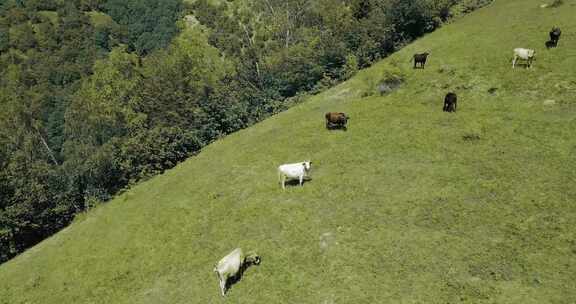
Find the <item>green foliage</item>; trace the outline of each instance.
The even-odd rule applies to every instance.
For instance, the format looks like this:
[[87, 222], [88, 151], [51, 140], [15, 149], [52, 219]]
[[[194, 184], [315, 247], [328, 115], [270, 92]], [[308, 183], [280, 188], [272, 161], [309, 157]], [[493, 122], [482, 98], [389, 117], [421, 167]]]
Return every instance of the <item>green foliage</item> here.
[[19, 25], [13, 26], [11, 27], [9, 32], [10, 46], [14, 48], [24, 52], [29, 49], [36, 47], [36, 41], [34, 37], [34, 33], [33, 29], [31, 25], [27, 23], [24, 23]]
[[58, 7], [57, 0], [26, 0], [25, 2], [25, 6], [27, 10], [32, 11], [53, 11], [57, 9]]
[[10, 46], [9, 44], [10, 40], [9, 31], [7, 27], [2, 27], [0, 24], [0, 53], [4, 52], [8, 50]]
[[72, 5], [59, 7], [57, 23], [36, 11], [42, 9], [54, 9], [50, 1], [40, 3], [31, 1], [25, 6], [17, 4], [7, 5], [0, 11], [1, 46], [0, 57], [0, 104], [3, 109], [0, 119], [0, 163], [0, 234], [1, 260], [7, 259], [64, 227], [81, 207], [83, 195], [78, 193], [79, 188], [69, 184], [68, 174], [59, 167], [64, 159], [61, 153], [64, 140], [64, 113], [68, 104], [68, 98], [77, 80], [91, 72], [93, 62], [92, 29], [88, 19]]
[[352, 77], [358, 72], [359, 66], [358, 60], [356, 56], [352, 54], [351, 54], [347, 56], [345, 66], [344, 64], [342, 75], [342, 80], [346, 80]]
[[156, 127], [146, 132], [139, 133], [132, 137], [121, 143], [119, 155], [121, 169], [129, 183], [159, 174], [172, 167], [189, 157], [194, 151], [198, 151], [203, 145], [196, 133], [175, 127]]
[[128, 34], [127, 38], [127, 42], [131, 49], [142, 55], [148, 54], [154, 50], [160, 48], [167, 46], [171, 39], [177, 33], [176, 22], [181, 10], [181, 1], [177, 0], [108, 0], [103, 6], [105, 12], [109, 15], [119, 24], [127, 27]]
[[46, 52], [52, 52], [58, 49], [58, 38], [55, 26], [50, 22], [43, 22], [36, 25], [35, 30], [35, 39], [38, 45], [38, 50]]
[[395, 29], [402, 39], [411, 40], [424, 34], [434, 29], [438, 24], [434, 24], [432, 12], [428, 7], [426, 1], [416, 0], [392, 0], [387, 3], [385, 14], [390, 22], [395, 25]]

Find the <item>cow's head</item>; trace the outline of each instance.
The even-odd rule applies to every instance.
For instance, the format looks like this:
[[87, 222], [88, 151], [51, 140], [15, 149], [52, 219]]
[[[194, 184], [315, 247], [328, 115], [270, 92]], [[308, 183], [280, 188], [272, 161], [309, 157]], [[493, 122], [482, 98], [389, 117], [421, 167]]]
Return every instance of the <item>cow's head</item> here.
[[311, 168], [311, 166], [312, 162], [310, 161], [305, 161], [307, 162], [303, 162], [302, 164], [305, 170], [305, 171], [309, 171]]
[[338, 119], [347, 120], [348, 118], [348, 117], [345, 113], [341, 112], [339, 112], [337, 118]]
[[259, 265], [261, 262], [261, 257], [257, 254], [253, 252], [252, 252], [246, 256], [245, 261], [250, 264], [257, 265]]

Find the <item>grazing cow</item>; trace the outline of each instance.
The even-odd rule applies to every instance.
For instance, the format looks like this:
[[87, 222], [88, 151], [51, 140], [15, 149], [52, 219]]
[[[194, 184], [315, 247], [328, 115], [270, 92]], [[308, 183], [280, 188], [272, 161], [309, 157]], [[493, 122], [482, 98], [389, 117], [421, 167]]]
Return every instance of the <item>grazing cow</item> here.
[[423, 70], [424, 69], [427, 59], [430, 53], [428, 52], [424, 52], [426, 53], [416, 54], [413, 56], [414, 64], [414, 69], [416, 69], [418, 64], [420, 64], [420, 66]]
[[343, 130], [347, 130], [347, 120], [351, 118], [344, 113], [340, 112], [330, 112], [325, 114], [326, 123], [326, 127], [327, 129], [338, 128], [342, 128]]
[[285, 189], [286, 180], [291, 179], [299, 179], [299, 185], [302, 186], [303, 182], [305, 176], [308, 176], [309, 170], [310, 172], [312, 161], [307, 161], [305, 162], [296, 163], [290, 164], [285, 164], [278, 167], [278, 172], [281, 185], [282, 183], [282, 188]]
[[457, 104], [457, 96], [455, 93], [451, 92], [450, 92], [445, 96], [443, 110], [445, 112], [456, 112]]
[[557, 46], [559, 39], [561, 35], [561, 31], [560, 28], [556, 27], [553, 27], [551, 31], [549, 32], [550, 40], [553, 44], [555, 46]]
[[519, 48], [515, 48], [514, 51], [514, 56], [513, 63], [512, 67], [514, 68], [517, 61], [519, 59], [525, 60], [527, 62], [527, 66], [530, 68], [533, 61], [536, 53], [535, 50], [531, 49]]
[[218, 262], [213, 271], [217, 274], [219, 280], [222, 296], [225, 296], [227, 289], [228, 280], [231, 278], [239, 279], [248, 266], [253, 265], [259, 265], [261, 261], [261, 257], [254, 253], [249, 254], [245, 256], [241, 248], [236, 248]]

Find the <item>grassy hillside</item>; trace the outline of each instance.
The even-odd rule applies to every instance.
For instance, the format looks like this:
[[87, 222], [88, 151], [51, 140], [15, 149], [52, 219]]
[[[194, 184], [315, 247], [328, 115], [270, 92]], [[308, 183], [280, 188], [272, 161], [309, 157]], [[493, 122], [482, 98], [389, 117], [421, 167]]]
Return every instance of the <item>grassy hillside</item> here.
[[[110, 203], [91, 212], [60, 233], [0, 267], [0, 303], [280, 303], [576, 303], [576, 139], [576, 79], [575, 1], [571, 1], [558, 8], [540, 8], [541, 0], [496, 0], [493, 4], [435, 32], [339, 86], [259, 124], [210, 145], [200, 155], [116, 198]], [[240, 283], [233, 286], [226, 300], [220, 296], [213, 266], [223, 256], [238, 246], [261, 253], [262, 265], [249, 269]], [[313, 180], [301, 187], [292, 187], [282, 192], [277, 183], [276, 168], [280, 163], [313, 160]], [[511, 69], [511, 54], [514, 47], [537, 48], [537, 58], [532, 69]], [[324, 130], [323, 112], [343, 111], [352, 116], [348, 132]], [[379, 81], [388, 73], [402, 74], [407, 82], [395, 92], [384, 97], [374, 94]], [[455, 115], [441, 112], [443, 95], [452, 89], [459, 95], [459, 109]], [[412, 70], [409, 60], [413, 52], [432, 50], [426, 70]], [[553, 24], [564, 30], [558, 49], [546, 50], [543, 45]]]

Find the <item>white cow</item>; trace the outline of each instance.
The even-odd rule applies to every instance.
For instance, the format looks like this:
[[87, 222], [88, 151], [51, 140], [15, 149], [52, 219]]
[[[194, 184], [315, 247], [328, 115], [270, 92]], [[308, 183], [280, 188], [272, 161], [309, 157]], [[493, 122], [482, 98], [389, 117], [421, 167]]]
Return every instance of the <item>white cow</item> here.
[[280, 165], [278, 168], [279, 179], [283, 189], [285, 189], [285, 184], [286, 180], [291, 179], [299, 179], [299, 185], [302, 186], [304, 177], [307, 176], [308, 172], [310, 171], [312, 162], [310, 161], [306, 161], [304, 162], [289, 164]]
[[519, 48], [515, 48], [514, 51], [514, 56], [513, 63], [512, 67], [514, 68], [516, 63], [518, 59], [526, 60], [529, 68], [531, 65], [536, 53], [535, 50], [531, 49]]
[[227, 288], [227, 282], [229, 278], [237, 277], [241, 276], [243, 272], [248, 266], [252, 264], [259, 265], [261, 261], [260, 256], [254, 253], [249, 254], [245, 256], [241, 248], [236, 248], [231, 252], [220, 260], [217, 264], [214, 269], [218, 277], [220, 285], [222, 296], [226, 296], [225, 295]]

